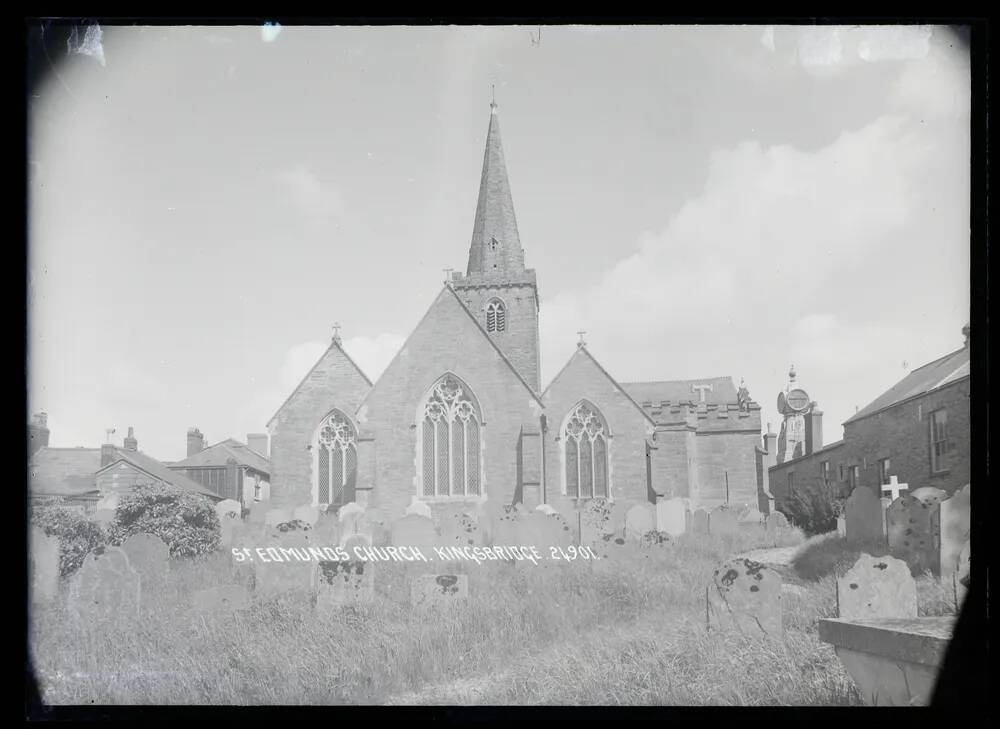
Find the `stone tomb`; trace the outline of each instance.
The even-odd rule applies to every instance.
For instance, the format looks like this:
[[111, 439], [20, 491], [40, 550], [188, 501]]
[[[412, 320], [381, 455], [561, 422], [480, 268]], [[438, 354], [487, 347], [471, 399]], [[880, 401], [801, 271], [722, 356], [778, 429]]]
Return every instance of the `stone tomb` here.
[[[374, 565], [370, 562], [357, 560], [348, 562], [336, 561], [318, 561], [317, 574], [316, 609], [321, 613], [349, 604], [369, 602], [374, 599]], [[353, 538], [360, 538], [358, 534]]]
[[32, 604], [37, 605], [48, 603], [57, 596], [60, 576], [60, 542], [58, 537], [47, 535], [40, 527], [33, 525], [30, 532], [29, 543], [30, 583], [30, 593]]
[[709, 525], [710, 517], [708, 512], [702, 509], [696, 509], [691, 516], [691, 532], [695, 534], [700, 534], [705, 535], [709, 534]]
[[126, 553], [131, 567], [139, 575], [141, 588], [145, 603], [151, 603], [150, 599], [156, 590], [162, 590], [166, 583], [170, 565], [169, 559], [170, 555], [168, 546], [157, 536], [145, 533], [140, 533], [129, 536], [121, 546], [121, 550]]
[[419, 548], [429, 558], [434, 547], [438, 545], [438, 536], [433, 521], [429, 518], [415, 513], [411, 513], [393, 523], [390, 530], [390, 541], [393, 546], [403, 546]]
[[846, 502], [845, 509], [845, 519], [846, 537], [849, 544], [854, 545], [874, 544], [884, 542], [884, 533], [883, 514], [879, 498], [871, 489], [864, 487], [856, 487], [852, 492]]
[[782, 621], [781, 602], [782, 580], [778, 573], [762, 564], [742, 557], [738, 557], [726, 561], [713, 573], [712, 580], [706, 588], [706, 616], [709, 629], [735, 629], [746, 635], [764, 635], [774, 638], [782, 636]]
[[250, 604], [250, 593], [245, 586], [236, 584], [222, 585], [197, 591], [192, 595], [191, 608], [195, 613], [206, 613], [217, 614], [221, 612], [230, 612], [248, 608]]
[[738, 528], [738, 522], [736, 513], [731, 509], [723, 507], [718, 507], [710, 512], [709, 519], [709, 530], [712, 535], [728, 535], [735, 534]]
[[648, 532], [656, 530], [656, 513], [655, 509], [652, 505], [643, 503], [632, 506], [626, 513], [625, 528], [625, 536], [628, 541], [639, 542]]
[[131, 566], [127, 554], [119, 547], [106, 547], [97, 549], [88, 555], [71, 584], [69, 600], [70, 609], [80, 620], [89, 622], [114, 621], [124, 618], [138, 616], [140, 603], [140, 576]]
[[862, 554], [852, 568], [842, 577], [837, 580], [837, 602], [838, 616], [844, 619], [917, 618], [917, 599], [916, 584], [905, 561], [888, 556], [878, 557]]
[[919, 574], [928, 570], [935, 574], [940, 574], [939, 515], [939, 508], [937, 504], [929, 504], [911, 495], [904, 495], [893, 501], [886, 513], [886, 522], [889, 547], [893, 554], [904, 559], [915, 573]]
[[941, 502], [939, 507], [940, 515], [940, 565], [942, 578], [949, 576], [959, 568], [959, 558], [963, 548], [968, 542], [970, 538], [971, 520], [971, 485], [967, 485], [957, 491], [948, 499]]
[[657, 530], [675, 537], [685, 532], [686, 528], [687, 512], [685, 502], [679, 499], [662, 499], [656, 503], [656, 514]]
[[424, 574], [414, 576], [410, 583], [410, 600], [412, 606], [419, 609], [424, 608], [435, 609], [446, 608], [466, 602], [469, 596], [468, 574]]

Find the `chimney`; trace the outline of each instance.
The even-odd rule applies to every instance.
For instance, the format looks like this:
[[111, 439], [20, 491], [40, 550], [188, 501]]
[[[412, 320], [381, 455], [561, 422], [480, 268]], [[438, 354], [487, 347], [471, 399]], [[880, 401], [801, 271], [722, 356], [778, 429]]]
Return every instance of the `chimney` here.
[[805, 454], [808, 455], [823, 448], [822, 417], [824, 413], [816, 408], [816, 403], [812, 403], [812, 407], [810, 412], [806, 417], [806, 433]]
[[134, 436], [134, 428], [129, 425], [127, 437], [123, 439], [123, 445], [125, 450], [136, 452], [138, 449], [137, 439]]
[[264, 458], [268, 458], [268, 442], [269, 436], [265, 433], [247, 434], [247, 446], [264, 457]]
[[50, 432], [47, 426], [47, 415], [44, 411], [34, 415], [28, 426], [28, 433], [29, 449], [28, 456], [29, 458], [42, 447], [48, 447]]
[[197, 427], [188, 428], [187, 435], [187, 458], [205, 449], [204, 436]]
[[115, 445], [111, 443], [106, 443], [101, 445], [101, 468], [105, 467], [117, 460], [117, 454]]
[[763, 436], [764, 448], [767, 454], [765, 461], [768, 467], [776, 465], [777, 461], [777, 435], [773, 432], [770, 421], [767, 425], [767, 433]]

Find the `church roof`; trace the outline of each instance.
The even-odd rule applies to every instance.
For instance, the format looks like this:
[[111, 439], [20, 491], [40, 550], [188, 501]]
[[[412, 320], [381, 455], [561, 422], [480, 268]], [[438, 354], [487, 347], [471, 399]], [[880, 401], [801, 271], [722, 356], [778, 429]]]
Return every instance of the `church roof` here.
[[288, 396], [267, 423], [268, 428], [293, 397], [309, 379], [312, 374], [329, 353], [332, 349], [336, 348], [352, 366], [363, 379], [370, 389], [372, 383], [366, 375], [348, 354], [342, 345], [339, 337], [335, 337], [331, 343], [330, 347], [327, 348]]
[[42, 447], [32, 455], [29, 461], [29, 487], [31, 495], [46, 496], [78, 496], [97, 492], [94, 475], [101, 467], [101, 449], [79, 447], [69, 448]]
[[718, 404], [737, 403], [737, 390], [730, 376], [687, 380], [621, 383], [622, 387], [638, 402], [648, 402], [659, 404], [664, 402], [679, 403], [700, 403], [699, 391], [691, 389], [694, 385], [711, 385], [712, 390], [705, 390], [705, 402]]
[[496, 105], [491, 103], [491, 114], [486, 143], [479, 194], [467, 270], [467, 276], [482, 275], [486, 276], [524, 271], [524, 254], [519, 238], [501, 140]]
[[245, 444], [230, 438], [206, 448], [180, 461], [169, 464], [169, 468], [190, 468], [212, 466], [225, 466], [231, 457], [239, 465], [249, 467], [266, 474], [270, 474], [270, 464], [268, 460]]
[[956, 381], [970, 376], [970, 356], [968, 347], [964, 347], [914, 370], [858, 412], [849, 418], [844, 424], [853, 422], [871, 415], [901, 402], [939, 388]]
[[588, 350], [585, 344], [581, 343], [577, 345], [577, 349], [560, 371], [550, 382], [543, 393], [543, 399], [545, 394], [560, 377], [562, 374], [578, 356], [586, 356], [598, 369], [636, 408], [651, 424], [656, 424], [652, 417], [641, 406], [622, 384], [621, 384], [613, 377], [607, 371]]

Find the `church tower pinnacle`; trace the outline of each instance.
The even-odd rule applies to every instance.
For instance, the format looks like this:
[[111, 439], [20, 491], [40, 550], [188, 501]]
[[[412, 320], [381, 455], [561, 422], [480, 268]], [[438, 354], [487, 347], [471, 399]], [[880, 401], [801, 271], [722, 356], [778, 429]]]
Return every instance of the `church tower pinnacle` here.
[[525, 268], [500, 135], [496, 100], [490, 104], [490, 116], [471, 243], [466, 274], [452, 273], [449, 283], [529, 385], [540, 392], [540, 372], [538, 330], [538, 300], [535, 270]]

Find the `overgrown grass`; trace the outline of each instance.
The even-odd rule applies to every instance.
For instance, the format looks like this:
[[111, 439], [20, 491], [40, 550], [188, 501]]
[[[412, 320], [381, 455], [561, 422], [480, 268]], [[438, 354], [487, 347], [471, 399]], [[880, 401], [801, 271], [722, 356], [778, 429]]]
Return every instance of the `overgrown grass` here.
[[[883, 540], [874, 540], [850, 544], [845, 537], [836, 532], [830, 532], [809, 538], [796, 552], [791, 563], [795, 574], [805, 580], [817, 580], [828, 575], [841, 576], [849, 570], [863, 553], [873, 556], [895, 556], [902, 559], [902, 555], [894, 553]], [[911, 573], [916, 579], [922, 575], [911, 565]]]
[[[831, 615], [835, 604], [832, 577], [810, 585], [800, 594], [783, 594], [784, 640], [757, 640], [705, 631], [704, 587], [719, 562], [739, 552], [765, 545], [760, 531], [748, 530], [729, 537], [682, 537], [672, 544], [648, 549], [621, 547], [618, 559], [595, 566], [579, 562], [547, 568], [501, 564], [450, 565], [436, 572], [464, 572], [469, 576], [470, 599], [454, 609], [415, 611], [409, 604], [407, 583], [413, 572], [404, 564], [375, 564], [375, 601], [322, 616], [311, 606], [308, 595], [292, 593], [254, 601], [246, 611], [194, 614], [188, 606], [193, 590], [246, 579], [225, 554], [174, 560], [166, 586], [143, 599], [147, 609], [141, 617], [116, 615], [100, 624], [79, 624], [63, 600], [32, 614], [32, 652], [46, 704], [379, 704], [405, 697], [414, 704], [444, 696], [444, 703], [663, 704], [857, 704], [861, 701], [830, 647], [818, 642], [816, 619]], [[783, 541], [802, 539], [791, 532]]]

